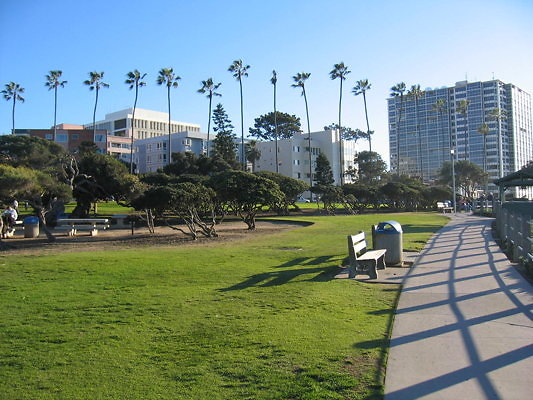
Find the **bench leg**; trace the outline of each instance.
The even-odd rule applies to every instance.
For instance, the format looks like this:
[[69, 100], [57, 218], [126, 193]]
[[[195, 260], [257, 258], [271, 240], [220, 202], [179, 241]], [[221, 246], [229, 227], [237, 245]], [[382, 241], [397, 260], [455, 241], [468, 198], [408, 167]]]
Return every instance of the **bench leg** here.
[[376, 279], [378, 278], [377, 265], [377, 260], [376, 260], [370, 264], [369, 263], [369, 267], [368, 274], [371, 279]]
[[356, 274], [356, 266], [350, 264], [348, 268], [348, 278], [350, 279], [355, 278]]
[[96, 229], [92, 229], [90, 232], [90, 236], [97, 236], [98, 232], [98, 230]]

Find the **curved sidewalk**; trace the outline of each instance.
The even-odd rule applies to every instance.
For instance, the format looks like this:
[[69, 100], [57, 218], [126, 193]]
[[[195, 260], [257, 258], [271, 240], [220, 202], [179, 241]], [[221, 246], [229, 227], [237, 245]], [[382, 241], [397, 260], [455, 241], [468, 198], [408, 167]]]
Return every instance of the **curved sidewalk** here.
[[459, 214], [431, 238], [404, 282], [394, 321], [385, 381], [385, 400], [432, 399], [531, 399], [533, 394], [533, 288], [512, 266], [491, 237], [491, 219]]

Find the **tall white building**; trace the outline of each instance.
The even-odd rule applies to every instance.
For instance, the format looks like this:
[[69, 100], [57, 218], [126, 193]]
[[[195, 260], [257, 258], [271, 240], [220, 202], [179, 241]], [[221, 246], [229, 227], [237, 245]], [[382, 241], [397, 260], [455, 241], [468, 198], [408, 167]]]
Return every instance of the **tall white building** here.
[[[434, 89], [426, 89], [418, 100], [407, 95], [388, 98], [390, 162], [392, 172], [420, 177], [427, 183], [435, 182], [439, 177], [439, 172], [443, 163], [451, 161], [451, 150], [454, 150], [455, 161], [466, 160], [478, 165], [489, 174], [489, 182], [518, 170], [533, 158], [533, 116], [531, 95], [512, 84], [495, 80], [482, 82], [457, 82], [454, 86]], [[492, 182], [487, 189], [492, 192], [498, 192]], [[527, 194], [518, 187], [516, 196]], [[482, 127], [487, 130], [483, 133]]]
[[[314, 171], [316, 164], [316, 158], [321, 153], [325, 154], [330, 163], [335, 181], [335, 184], [340, 184], [340, 172], [339, 165], [340, 149], [340, 144], [337, 130], [325, 130], [327, 131], [311, 132], [311, 146], [309, 146], [309, 135], [305, 133], [297, 134], [288, 139], [282, 139], [278, 140], [278, 170], [281, 174], [310, 183], [310, 167], [309, 152], [311, 152], [311, 168], [312, 178], [314, 178]], [[257, 147], [261, 154], [260, 159], [255, 162], [255, 170], [258, 171], [264, 170], [276, 172], [276, 150], [275, 141], [257, 142]], [[356, 150], [356, 144], [352, 141], [342, 141], [343, 157], [343, 171], [353, 167]], [[344, 176], [344, 183], [352, 182], [349, 176]]]

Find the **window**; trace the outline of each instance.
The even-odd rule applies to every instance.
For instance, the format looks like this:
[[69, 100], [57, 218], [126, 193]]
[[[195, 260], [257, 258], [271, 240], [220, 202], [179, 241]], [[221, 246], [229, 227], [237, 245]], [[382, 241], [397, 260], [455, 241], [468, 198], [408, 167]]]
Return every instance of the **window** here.
[[72, 140], [79, 140], [79, 134], [72, 134], [71, 137]]
[[118, 120], [114, 121], [114, 130], [123, 129], [127, 128], [126, 127], [126, 119], [120, 119], [122, 120]]
[[45, 137], [45, 139], [49, 140], [53, 140], [53, 134], [46, 134]]
[[67, 134], [57, 134], [56, 137], [55, 141], [60, 143], [64, 143], [68, 142], [68, 138]]
[[101, 143], [106, 141], [105, 135], [101, 134], [97, 134], [96, 136], [95, 134], [95, 142], [99, 142]]
[[293, 159], [293, 165], [300, 165], [300, 160], [295, 159], [294, 161]]

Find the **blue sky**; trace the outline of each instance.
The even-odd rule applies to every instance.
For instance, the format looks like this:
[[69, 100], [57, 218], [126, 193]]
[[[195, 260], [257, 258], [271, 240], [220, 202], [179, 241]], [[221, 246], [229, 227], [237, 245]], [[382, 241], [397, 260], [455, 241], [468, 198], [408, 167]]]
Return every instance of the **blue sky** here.
[[[278, 70], [278, 110], [298, 115], [305, 130], [305, 108], [299, 89], [291, 88], [292, 76], [299, 72], [312, 73], [306, 85], [312, 131], [337, 121], [339, 81], [330, 81], [329, 72], [335, 63], [343, 61], [352, 71], [344, 85], [343, 102], [343, 125], [365, 130], [363, 99], [352, 95], [351, 90], [357, 80], [368, 78], [372, 85], [367, 97], [371, 129], [375, 130], [373, 147], [388, 162], [388, 135], [386, 102], [391, 86], [402, 81], [409, 85], [420, 84], [422, 88], [448, 86], [465, 79], [472, 81], [496, 78], [513, 83], [533, 95], [533, 0], [454, 0], [442, 1], [418, 0], [330, 1], [308, 0], [236, 0], [232, 1], [192, 0], [0, 0], [0, 85], [13, 81], [25, 87], [25, 103], [17, 103], [16, 128], [49, 128], [53, 123], [53, 95], [43, 84], [49, 70], [60, 69], [68, 83], [59, 93], [58, 123], [84, 124], [91, 121], [95, 95], [82, 83], [91, 71], [105, 71], [105, 80], [111, 87], [101, 92], [97, 114], [99, 120], [107, 113], [132, 106], [133, 94], [124, 83], [126, 73], [136, 68], [147, 73], [147, 86], [141, 90], [138, 107], [166, 111], [166, 91], [155, 83], [159, 68], [172, 67], [182, 79], [179, 88], [172, 91], [172, 119], [199, 124], [206, 130], [208, 99], [195, 92], [208, 77], [222, 83], [220, 100], [240, 133], [239, 85], [227, 70], [234, 59], [241, 59], [252, 67], [244, 81], [244, 124], [246, 133], [256, 117], [272, 110], [272, 87], [270, 77], [273, 69]], [[0, 104], [0, 133], [9, 133], [11, 128], [11, 104], [3, 100]], [[368, 149], [366, 142], [361, 142], [360, 149]]]

